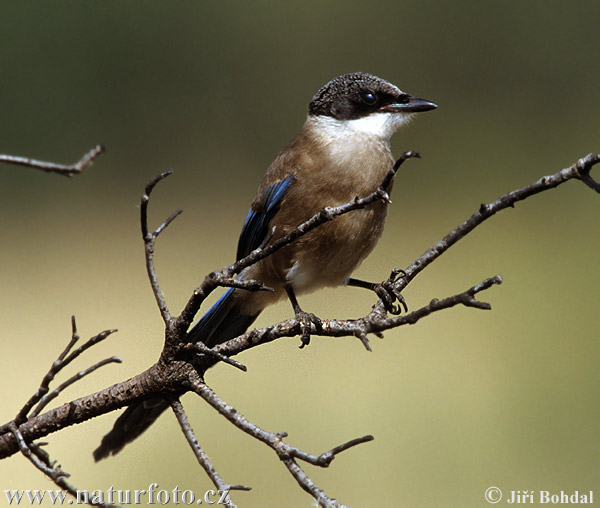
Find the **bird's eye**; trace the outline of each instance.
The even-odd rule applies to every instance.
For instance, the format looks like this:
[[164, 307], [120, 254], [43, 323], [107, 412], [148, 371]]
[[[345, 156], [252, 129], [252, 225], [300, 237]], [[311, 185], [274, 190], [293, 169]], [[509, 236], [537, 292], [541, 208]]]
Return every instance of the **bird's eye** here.
[[364, 103], [368, 105], [373, 105], [377, 102], [377, 98], [375, 94], [371, 92], [363, 92], [361, 96], [361, 98]]

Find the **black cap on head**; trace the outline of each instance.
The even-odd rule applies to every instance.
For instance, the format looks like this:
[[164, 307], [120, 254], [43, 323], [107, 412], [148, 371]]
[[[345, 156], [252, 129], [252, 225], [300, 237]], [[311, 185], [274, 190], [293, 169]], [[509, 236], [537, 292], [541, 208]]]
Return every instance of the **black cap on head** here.
[[412, 103], [415, 99], [385, 80], [366, 73], [357, 72], [336, 77], [320, 89], [315, 95], [309, 105], [309, 114], [329, 116], [341, 120], [351, 120], [366, 116], [371, 113], [379, 111], [413, 112], [434, 109], [436, 105], [418, 98], [419, 106]]

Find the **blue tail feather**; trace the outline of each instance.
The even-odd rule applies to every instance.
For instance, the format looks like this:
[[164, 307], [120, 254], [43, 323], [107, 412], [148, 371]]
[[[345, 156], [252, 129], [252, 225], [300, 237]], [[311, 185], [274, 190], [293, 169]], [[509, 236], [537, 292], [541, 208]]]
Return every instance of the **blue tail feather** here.
[[244, 333], [255, 320], [260, 313], [251, 314], [243, 313], [234, 298], [234, 289], [230, 288], [202, 317], [188, 333], [188, 340], [191, 342], [201, 342], [210, 347], [217, 345]]
[[[227, 291], [206, 313], [188, 333], [189, 342], [202, 342], [209, 347], [222, 343], [245, 332], [258, 316], [259, 312], [253, 315], [241, 312], [232, 287]], [[131, 404], [115, 423], [113, 428], [102, 440], [101, 444], [94, 452], [94, 457], [96, 461], [117, 453], [128, 443], [140, 436], [170, 405], [165, 399], [157, 398], [138, 402]]]

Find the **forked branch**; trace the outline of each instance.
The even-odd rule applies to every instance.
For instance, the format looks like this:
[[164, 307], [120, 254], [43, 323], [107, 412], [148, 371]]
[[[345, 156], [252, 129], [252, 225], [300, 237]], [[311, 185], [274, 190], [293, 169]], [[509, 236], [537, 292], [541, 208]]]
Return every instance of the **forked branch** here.
[[[403, 153], [390, 170], [378, 188], [370, 194], [362, 198], [356, 198], [352, 201], [336, 207], [326, 207], [286, 235], [271, 243], [265, 242], [247, 256], [228, 266], [207, 276], [203, 282], [194, 292], [181, 314], [177, 319], [177, 327], [187, 330], [203, 302], [213, 290], [220, 286], [231, 286], [231, 279], [233, 275], [239, 273], [244, 269], [271, 255], [301, 237], [320, 226], [354, 210], [362, 209], [377, 201], [391, 202], [388, 192], [389, 187], [399, 168], [407, 159], [421, 157], [417, 151], [409, 151]], [[271, 290], [271, 288], [260, 286], [260, 282], [252, 287], [244, 287], [250, 290]]]
[[513, 208], [516, 203], [536, 194], [555, 188], [569, 180], [578, 179], [600, 194], [600, 184], [591, 177], [590, 172], [593, 167], [600, 162], [600, 154], [589, 154], [569, 167], [561, 170], [552, 175], [546, 176], [529, 185], [502, 195], [490, 204], [482, 204], [477, 211], [438, 242], [428, 249], [404, 270], [405, 277], [399, 279], [396, 287], [401, 290], [425, 268], [457, 242], [486, 220], [504, 209]]
[[312, 455], [288, 444], [284, 440], [288, 434], [284, 432], [269, 432], [252, 423], [232, 406], [222, 399], [198, 377], [193, 381], [192, 390], [196, 393], [230, 422], [239, 429], [264, 443], [271, 448], [285, 465], [296, 480], [301, 488], [313, 496], [320, 506], [328, 508], [342, 508], [343, 506], [334, 499], [329, 497], [321, 488], [316, 485], [298, 464], [296, 460], [301, 460], [310, 464], [321, 467], [328, 467], [335, 457], [340, 453], [359, 444], [373, 440], [373, 437], [369, 435], [349, 441], [319, 455]]
[[[107, 330], [91, 338], [74, 351], [73, 348], [79, 340], [75, 317], [71, 318], [72, 328], [72, 333], [70, 341], [43, 378], [37, 390], [18, 413], [15, 419], [0, 427], [0, 436], [8, 430], [15, 440], [21, 453], [38, 469], [54, 482], [60, 488], [77, 498], [77, 489], [66, 481], [70, 475], [54, 462], [51, 461], [49, 455], [41, 448], [41, 444], [26, 440], [21, 432], [20, 428], [23, 424], [36, 417], [47, 404], [72, 384], [105, 365], [112, 363], [121, 363], [121, 359], [117, 357], [111, 357], [96, 363], [72, 376], [53, 391], [49, 393], [49, 385], [59, 373], [74, 360], [84, 352], [105, 339], [117, 330]], [[91, 499], [88, 504], [95, 506], [109, 507], [110, 505]]]
[[63, 165], [24, 157], [0, 154], [0, 162], [34, 168], [46, 172], [56, 173], [64, 176], [71, 177], [82, 172], [86, 168], [92, 164], [97, 157], [105, 151], [104, 147], [100, 145], [95, 145], [90, 151], [83, 155], [81, 159], [72, 165]]
[[[34, 440], [72, 424], [78, 423], [123, 406], [148, 398], [163, 397], [168, 400], [185, 436], [197, 459], [216, 487], [223, 490], [248, 489], [242, 486], [227, 484], [217, 472], [200, 446], [178, 397], [189, 390], [195, 392], [236, 427], [272, 448], [300, 486], [323, 507], [338, 508], [344, 506], [329, 496], [311, 480], [299, 464], [303, 462], [326, 468], [338, 454], [354, 446], [372, 440], [371, 435], [349, 441], [319, 455], [310, 454], [285, 443], [286, 433], [266, 431], [251, 422], [204, 383], [204, 372], [219, 362], [225, 362], [242, 370], [246, 367], [230, 357], [250, 348], [279, 338], [297, 336], [302, 333], [302, 324], [296, 319], [290, 319], [265, 328], [252, 330], [211, 349], [202, 344], [187, 343], [187, 330], [206, 297], [217, 287], [234, 287], [251, 291], [270, 291], [261, 281], [243, 281], [235, 278], [243, 269], [263, 259], [321, 225], [351, 211], [363, 208], [376, 201], [389, 201], [388, 188], [399, 167], [406, 159], [418, 156], [417, 152], [406, 152], [397, 162], [376, 191], [338, 207], [327, 207], [287, 235], [271, 243], [270, 238], [246, 257], [207, 276], [194, 292], [178, 317], [171, 316], [157, 278], [153, 257], [156, 239], [182, 211], [176, 211], [152, 232], [148, 226], [148, 207], [150, 195], [156, 184], [172, 172], [163, 173], [149, 183], [142, 198], [141, 219], [148, 275], [160, 311], [166, 326], [164, 350], [159, 361], [149, 369], [133, 378], [45, 413], [39, 414], [56, 395], [82, 377], [106, 364], [119, 361], [118, 357], [111, 357], [73, 376], [51, 392], [49, 386], [55, 375], [81, 353], [114, 332], [110, 329], [91, 339], [75, 351], [71, 351], [79, 338], [74, 320], [72, 338], [68, 346], [54, 363], [42, 381], [38, 390], [19, 412], [14, 420], [0, 427], [0, 458], [20, 451], [59, 485], [65, 485], [65, 473], [53, 465]], [[384, 285], [396, 296], [423, 270], [442, 254], [491, 216], [523, 199], [552, 188], [572, 179], [578, 179], [599, 193], [600, 185], [590, 176], [590, 171], [600, 160], [600, 155], [589, 155], [572, 166], [523, 188], [507, 193], [488, 205], [483, 205], [469, 218], [424, 253], [404, 270], [394, 270]], [[384, 331], [417, 322], [430, 314], [460, 305], [481, 309], [491, 309], [490, 304], [476, 298], [479, 293], [502, 282], [501, 276], [497, 275], [452, 296], [434, 300], [418, 309], [403, 315], [388, 316], [385, 305], [380, 299], [368, 314], [358, 320], [322, 320], [321, 328], [312, 327], [311, 334], [332, 337], [355, 337], [370, 351], [368, 334], [381, 336]], [[235, 506], [229, 498], [229, 507]]]

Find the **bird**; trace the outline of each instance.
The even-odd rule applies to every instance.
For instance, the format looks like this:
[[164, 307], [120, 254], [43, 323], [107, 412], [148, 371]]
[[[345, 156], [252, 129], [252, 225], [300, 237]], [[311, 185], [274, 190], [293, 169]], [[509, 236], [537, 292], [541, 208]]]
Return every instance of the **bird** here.
[[[286, 235], [325, 207], [341, 205], [374, 192], [384, 180], [394, 163], [390, 143], [391, 136], [417, 113], [437, 109], [436, 103], [407, 94], [388, 81], [368, 73], [354, 72], [336, 77], [320, 88], [309, 103], [307, 118], [300, 132], [277, 156], [268, 168], [249, 210], [239, 238], [236, 259], [240, 260], [265, 243], [272, 242]], [[380, 292], [381, 285], [352, 278], [351, 274], [371, 252], [382, 234], [387, 212], [387, 202], [377, 201], [364, 208], [355, 210], [320, 226], [267, 257], [245, 268], [239, 275], [239, 279], [260, 281], [273, 291], [250, 292], [243, 289], [229, 288], [187, 333], [186, 342], [201, 342], [208, 347], [213, 347], [244, 333], [266, 307], [286, 297], [290, 300], [295, 315], [303, 326], [302, 348], [309, 342], [311, 323], [318, 327], [320, 322], [317, 317], [302, 310], [296, 296], [322, 288], [345, 285], [365, 288]], [[93, 453], [96, 461], [115, 454], [145, 431], [170, 404], [159, 398], [134, 403], [117, 419], [112, 430], [103, 437], [101, 444]]]

